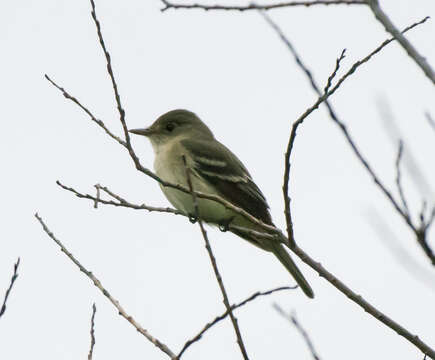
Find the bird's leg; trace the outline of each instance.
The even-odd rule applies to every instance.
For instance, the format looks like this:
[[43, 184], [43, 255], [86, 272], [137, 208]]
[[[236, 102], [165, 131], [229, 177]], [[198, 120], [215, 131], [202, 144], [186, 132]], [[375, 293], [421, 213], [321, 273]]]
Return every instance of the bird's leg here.
[[233, 221], [234, 217], [232, 217], [228, 219], [224, 219], [219, 222], [218, 225], [220, 231], [225, 232], [229, 230], [229, 226], [232, 221]]

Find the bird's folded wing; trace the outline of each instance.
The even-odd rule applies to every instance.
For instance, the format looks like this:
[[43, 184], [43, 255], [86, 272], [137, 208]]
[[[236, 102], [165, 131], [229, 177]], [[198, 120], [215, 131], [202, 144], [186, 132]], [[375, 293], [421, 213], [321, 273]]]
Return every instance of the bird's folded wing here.
[[191, 139], [185, 139], [181, 141], [184, 148], [187, 150], [194, 161], [194, 170], [206, 181], [212, 184], [221, 196], [236, 206], [242, 208], [250, 214], [268, 224], [273, 224], [268, 209], [268, 205], [264, 196], [252, 179], [248, 171], [241, 162], [230, 150], [220, 143], [216, 141], [210, 141]]

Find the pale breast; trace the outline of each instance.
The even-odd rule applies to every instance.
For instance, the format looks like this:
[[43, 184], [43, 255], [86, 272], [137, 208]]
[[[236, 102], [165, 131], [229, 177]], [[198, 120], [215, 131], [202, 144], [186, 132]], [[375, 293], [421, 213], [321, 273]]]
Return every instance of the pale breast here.
[[[185, 187], [188, 187], [186, 175], [186, 170], [182, 158], [185, 154], [188, 168], [193, 168], [193, 164], [190, 156], [180, 143], [175, 141], [170, 145], [162, 145], [156, 152], [154, 166], [156, 174], [163, 180], [175, 184], [179, 184]], [[207, 222], [219, 223], [226, 219], [231, 218], [231, 213], [222, 205], [214, 201], [198, 198], [198, 202], [200, 217]], [[194, 215], [195, 211], [191, 194], [185, 193], [172, 188], [161, 186], [162, 191], [168, 200], [174, 207], [188, 215]], [[210, 184], [201, 178], [192, 174], [191, 179], [194, 190], [210, 194], [216, 194], [216, 189]]]

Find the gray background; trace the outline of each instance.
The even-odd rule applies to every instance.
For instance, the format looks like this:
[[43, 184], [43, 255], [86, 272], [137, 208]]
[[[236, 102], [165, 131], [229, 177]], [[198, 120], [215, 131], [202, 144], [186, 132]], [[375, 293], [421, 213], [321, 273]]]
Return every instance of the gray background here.
[[[135, 170], [125, 150], [115, 143], [42, 77], [45, 72], [89, 106], [112, 130], [121, 133], [110, 85], [87, 1], [37, 1], [3, 2], [0, 13], [2, 133], [1, 149], [1, 203], [0, 296], [9, 283], [13, 263], [19, 255], [23, 263], [5, 315], [0, 321], [0, 359], [84, 359], [89, 347], [89, 327], [92, 301], [97, 302], [95, 359], [166, 359], [125, 321], [82, 273], [64, 256], [42, 230], [33, 215], [37, 210], [52, 230], [144, 327], [175, 350], [225, 308], [198, 229], [182, 217], [101, 206], [96, 211], [90, 202], [76, 198], [56, 186], [57, 179], [84, 192], [94, 192], [92, 185], [98, 182], [133, 201], [157, 206], [167, 204], [156, 183]], [[292, 122], [317, 99], [292, 57], [258, 13], [175, 11], [160, 12], [160, 1], [99, 1], [96, 6], [111, 55], [130, 128], [149, 125], [159, 114], [181, 106], [196, 112], [212, 129], [217, 137], [241, 158], [268, 199], [275, 223], [285, 229], [281, 193], [284, 152]], [[299, 130], [294, 152], [291, 191], [296, 237], [301, 247], [364, 297], [424, 340], [435, 346], [434, 272], [409, 231], [358, 162], [324, 109], [319, 109]], [[299, 290], [261, 299], [236, 312], [251, 359], [291, 358], [310, 359], [307, 348], [297, 331], [271, 308], [274, 300], [287, 310], [295, 309], [323, 359], [370, 358], [423, 359], [421, 352], [358, 308], [306, 266], [298, 262], [317, 293], [314, 301], [307, 300]], [[396, 144], [386, 132], [378, 104], [390, 104], [408, 149], [412, 150], [429, 183], [435, 180], [433, 157], [435, 134], [422, 114], [427, 109], [435, 116], [433, 85], [396, 43], [391, 45], [348, 80], [331, 100], [375, 169], [394, 192]], [[344, 70], [389, 37], [366, 7], [324, 6], [270, 11], [323, 85], [343, 47], [348, 49]], [[275, 259], [230, 234], [210, 229], [209, 234], [231, 301], [239, 301], [256, 291], [294, 283]], [[217, 326], [185, 354], [185, 359], [241, 359], [231, 324], [227, 321]], [[390, 0], [381, 3], [401, 29], [427, 15], [435, 15], [435, 2], [427, 0], [406, 1]], [[435, 65], [435, 26], [432, 20], [409, 33], [409, 38], [430, 62]], [[418, 188], [406, 172], [403, 183], [414, 214], [424, 198], [434, 201], [432, 190]], [[134, 138], [134, 145], [144, 164], [152, 168], [152, 148], [144, 139]], [[372, 224], [381, 219], [393, 234], [379, 233]], [[405, 258], [398, 255], [396, 246], [405, 249]]]

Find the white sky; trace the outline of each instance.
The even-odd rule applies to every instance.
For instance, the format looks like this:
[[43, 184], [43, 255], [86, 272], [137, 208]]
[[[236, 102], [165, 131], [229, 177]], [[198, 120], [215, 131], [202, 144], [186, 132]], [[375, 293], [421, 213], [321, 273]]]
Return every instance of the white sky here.
[[[175, 351], [225, 308], [198, 229], [181, 217], [100, 206], [96, 211], [90, 202], [73, 197], [55, 185], [57, 179], [84, 192], [94, 192], [93, 185], [100, 182], [133, 202], [164, 206], [168, 204], [155, 182], [136, 171], [126, 152], [44, 79], [44, 72], [67, 89], [119, 134], [121, 130], [102, 53], [98, 43], [87, 0], [20, 1], [1, 4], [0, 16], [2, 127], [2, 211], [0, 233], [0, 300], [8, 285], [16, 257], [21, 256], [20, 274], [0, 323], [0, 359], [85, 359], [89, 348], [89, 330], [92, 301], [97, 303], [95, 359], [163, 359], [168, 358], [136, 332], [42, 231], [33, 215], [37, 210], [57, 237], [88, 267], [139, 323]], [[97, 9], [116, 75], [130, 128], [146, 126], [162, 113], [180, 106], [194, 111], [208, 124], [218, 138], [242, 159], [269, 201], [275, 223], [284, 229], [283, 204], [281, 192], [284, 154], [291, 124], [317, 98], [293, 58], [264, 20], [256, 12], [159, 11], [160, 1], [98, 1]], [[434, 272], [409, 231], [358, 162], [323, 108], [317, 110], [299, 130], [293, 158], [291, 191], [296, 237], [301, 247], [369, 301], [431, 345], [435, 346]], [[301, 323], [308, 331], [322, 359], [423, 359], [423, 355], [412, 345], [362, 311], [309, 268], [298, 262], [317, 295], [313, 302], [297, 290], [259, 299], [236, 313], [251, 359], [311, 358], [298, 332], [271, 308], [274, 301], [286, 310], [295, 310]], [[396, 44], [392, 44], [349, 79], [331, 100], [371, 164], [394, 193], [394, 162], [397, 150], [386, 132], [377, 102], [389, 103], [405, 142], [405, 152], [411, 149], [430, 185], [435, 182], [434, 153], [435, 134], [422, 114], [427, 110], [435, 116], [434, 86]], [[280, 25], [323, 86], [342, 48], [348, 48], [342, 72], [388, 37], [366, 7], [324, 6], [270, 11], [269, 15]], [[294, 283], [276, 259], [230, 234], [210, 229], [209, 234], [231, 301], [236, 303], [254, 292]], [[184, 359], [241, 359], [230, 322], [225, 320], [185, 353]], [[427, 0], [404, 1], [381, 1], [395, 23], [402, 28], [428, 15], [435, 16], [435, 2]], [[435, 23], [431, 20], [408, 35], [417, 48], [435, 67]], [[414, 214], [420, 207], [422, 197], [432, 200], [429, 193], [421, 194], [405, 171], [403, 184]], [[134, 145], [144, 165], [153, 167], [152, 147], [143, 139], [134, 138]], [[392, 230], [392, 236], [376, 231], [372, 224], [380, 220]], [[397, 245], [406, 250], [407, 260], [392, 252]], [[418, 263], [409, 272], [409, 260]]]

